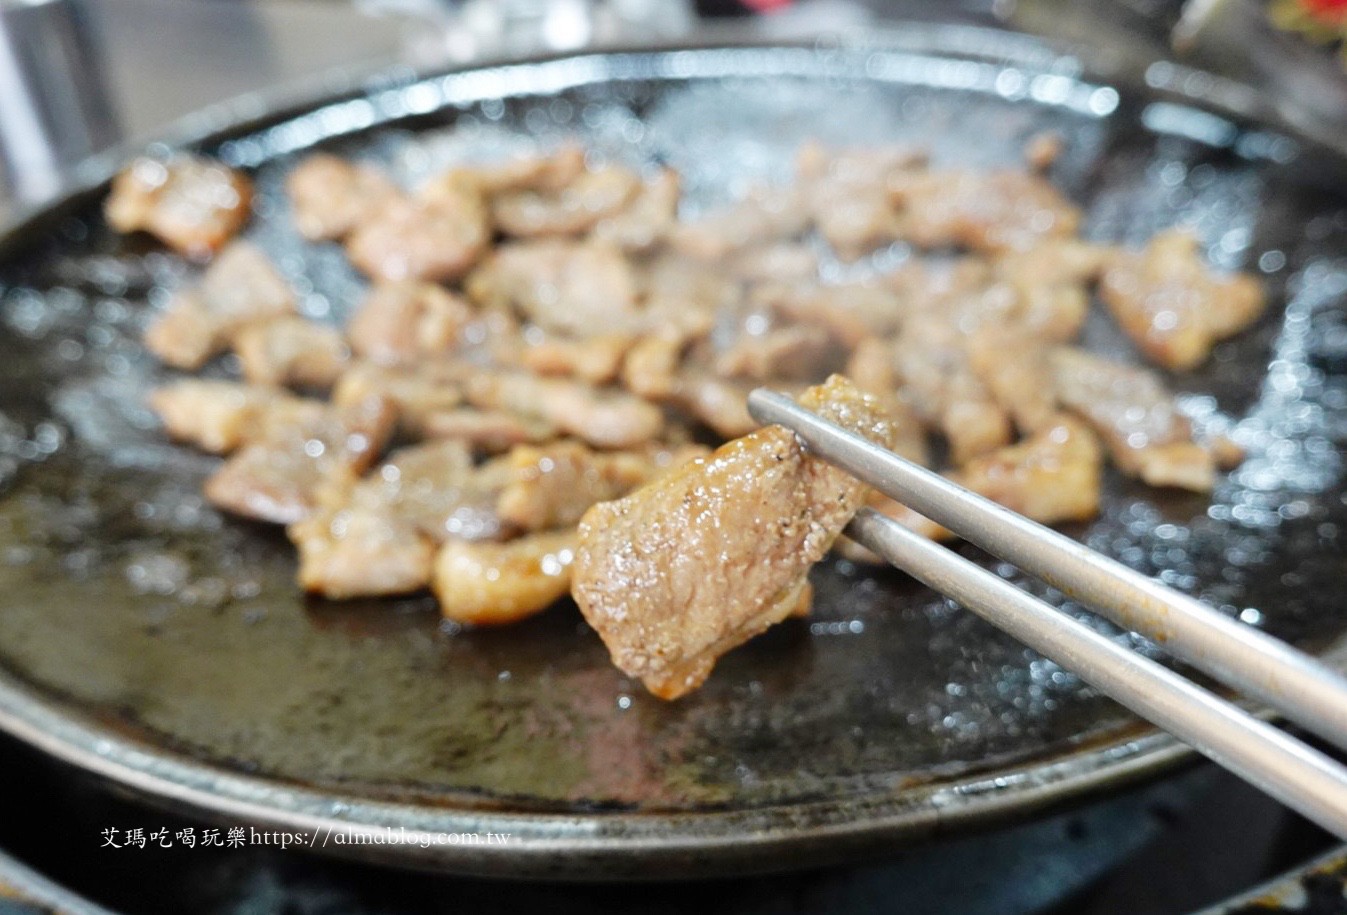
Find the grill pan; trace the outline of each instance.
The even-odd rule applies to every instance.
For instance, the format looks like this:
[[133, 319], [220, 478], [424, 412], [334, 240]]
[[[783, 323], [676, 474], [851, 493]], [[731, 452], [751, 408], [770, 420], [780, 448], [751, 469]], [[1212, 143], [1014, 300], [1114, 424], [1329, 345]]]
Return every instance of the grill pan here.
[[[1052, 664], [898, 574], [830, 562], [817, 569], [814, 617], [782, 625], [723, 659], [706, 688], [674, 705], [656, 701], [610, 666], [600, 643], [568, 603], [508, 630], [467, 632], [442, 625], [429, 598], [339, 603], [304, 598], [293, 584], [294, 556], [281, 533], [217, 515], [199, 496], [211, 460], [165, 442], [143, 404], [147, 388], [170, 376], [139, 349], [139, 329], [192, 268], [142, 239], [117, 239], [99, 221], [100, 175], [0, 238], [0, 728], [158, 803], [215, 820], [304, 833], [318, 851], [454, 872], [548, 878], [628, 879], [761, 872], [847, 860], [1054, 806], [1162, 771], [1188, 753]], [[1028, 137], [1051, 128], [1069, 141], [1051, 178], [1085, 209], [1087, 238], [1137, 244], [1175, 222], [1194, 227], [1216, 265], [1261, 272], [1272, 296], [1268, 316], [1197, 371], [1170, 378], [1200, 428], [1236, 427], [1251, 456], [1210, 498], [1147, 489], [1110, 475], [1100, 519], [1067, 529], [1095, 547], [1297, 644], [1336, 660], [1347, 632], [1342, 449], [1347, 435], [1347, 264], [1338, 259], [1347, 222], [1340, 156], [1278, 127], [1254, 91], [1162, 62], [1143, 69], [1008, 33], [964, 26], [914, 24], [859, 40], [770, 46], [724, 40], [699, 46], [595, 53], [425, 75], [385, 74], [350, 92], [263, 114], [240, 105], [160, 147], [195, 149], [256, 171], [260, 203], [247, 235], [265, 247], [300, 291], [305, 314], [341, 321], [364, 287], [336, 248], [301, 244], [290, 227], [281, 182], [298, 157], [315, 148], [380, 160], [408, 182], [457, 160], [497, 155], [572, 135], [605, 154], [638, 164], [667, 163], [684, 173], [687, 211], [711, 207], [755, 181], [786, 178], [795, 148], [812, 137], [837, 146], [895, 141], [928, 147], [938, 164], [1016, 165]], [[1091, 349], [1125, 353], [1128, 344], [1096, 313], [1084, 334]], [[871, 266], [884, 267], [903, 252], [883, 251]]]

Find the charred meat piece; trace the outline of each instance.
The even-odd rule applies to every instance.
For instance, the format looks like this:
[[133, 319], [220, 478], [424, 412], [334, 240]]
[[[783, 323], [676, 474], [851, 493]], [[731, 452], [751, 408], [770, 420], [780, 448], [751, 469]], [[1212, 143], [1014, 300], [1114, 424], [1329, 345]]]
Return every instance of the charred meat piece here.
[[330, 388], [346, 369], [350, 354], [343, 337], [334, 328], [296, 316], [288, 316], [247, 325], [234, 334], [233, 344], [244, 378], [254, 384], [308, 388]]
[[346, 251], [353, 264], [371, 278], [388, 282], [412, 279], [439, 282], [456, 280], [468, 272], [486, 253], [491, 235], [489, 215], [481, 192], [467, 180], [441, 180], [412, 197], [398, 198], [379, 208], [373, 216], [355, 228], [346, 238]]
[[1121, 253], [1104, 275], [1100, 294], [1119, 324], [1149, 359], [1170, 370], [1189, 370], [1204, 361], [1215, 343], [1246, 328], [1262, 314], [1265, 304], [1263, 288], [1254, 277], [1243, 274], [1217, 276], [1201, 261], [1196, 238], [1182, 231], [1170, 231], [1155, 237], [1142, 252]]
[[491, 213], [496, 226], [507, 235], [524, 238], [543, 236], [577, 235], [587, 232], [603, 219], [621, 212], [639, 191], [641, 184], [639, 177], [628, 169], [618, 166], [607, 166], [598, 169], [583, 171], [571, 181], [556, 189], [527, 188], [503, 192], [492, 198]]
[[475, 468], [468, 448], [457, 442], [437, 442], [401, 449], [364, 479], [341, 478], [329, 482], [317, 495], [317, 510], [308, 518], [287, 528], [289, 536], [300, 552], [299, 583], [306, 590], [336, 599], [406, 593], [429, 586], [436, 546], [454, 536], [468, 538], [501, 536], [504, 532], [492, 506], [503, 477], [500, 467]]
[[601, 329], [619, 332], [636, 327], [638, 320], [635, 280], [631, 266], [619, 250], [607, 244], [548, 240], [501, 245], [487, 263], [469, 278], [466, 289], [473, 300], [486, 307], [509, 308], [548, 331], [584, 337]]
[[901, 237], [923, 248], [957, 247], [988, 252], [1026, 250], [1046, 239], [1073, 236], [1080, 222], [1080, 212], [1045, 180], [1032, 174], [1005, 170], [985, 172], [961, 171], [906, 171], [897, 173], [889, 182], [890, 197], [901, 211]]
[[1192, 440], [1191, 423], [1178, 409], [1172, 395], [1152, 371], [1115, 362], [1074, 348], [1060, 346], [1051, 353], [1051, 368], [1057, 397], [1064, 406], [1081, 416], [1100, 434], [1119, 470], [1154, 486], [1173, 486], [1200, 492], [1210, 491], [1214, 484], [1215, 460], [1210, 453]]
[[137, 158], [114, 178], [103, 212], [108, 224], [118, 232], [146, 231], [176, 250], [190, 257], [202, 259], [216, 252], [238, 233], [247, 220], [251, 209], [252, 183], [244, 174], [215, 161], [197, 156], [180, 154], [166, 160], [143, 157]]
[[435, 559], [432, 587], [445, 618], [475, 625], [498, 625], [512, 623], [541, 612], [566, 595], [570, 587], [572, 566], [575, 556], [577, 533], [574, 529], [530, 534], [503, 544], [450, 541], [441, 547]]
[[460, 337], [473, 319], [473, 309], [464, 299], [432, 283], [409, 280], [400, 282], [376, 284], [348, 323], [346, 330], [351, 347], [356, 354], [376, 362], [388, 364], [413, 361], [425, 356], [450, 352], [458, 346]]
[[319, 153], [304, 158], [287, 177], [286, 188], [293, 208], [296, 227], [303, 237], [312, 241], [341, 240], [361, 225], [378, 217], [380, 211], [403, 197], [402, 192], [392, 180], [374, 166], [351, 162], [331, 154]]
[[545, 379], [522, 372], [480, 373], [470, 379], [466, 388], [467, 398], [474, 406], [538, 417], [561, 431], [601, 448], [629, 448], [658, 438], [664, 423], [663, 413], [656, 407], [621, 391], [596, 388], [581, 382], [565, 379]]
[[289, 422], [272, 415], [263, 435], [234, 453], [205, 483], [205, 495], [212, 504], [231, 513], [271, 523], [294, 524], [310, 516], [317, 507], [320, 490], [331, 481], [359, 474], [375, 459], [389, 437], [393, 424], [393, 410], [385, 400], [375, 397], [343, 409], [312, 401], [297, 408], [295, 421]]
[[515, 535], [519, 530], [501, 519], [496, 510], [500, 492], [512, 479], [512, 467], [505, 458], [496, 458], [481, 464], [473, 464], [468, 450], [461, 441], [443, 440], [401, 449], [362, 484], [368, 487], [370, 496], [387, 505], [396, 516], [410, 524], [436, 544], [452, 539], [473, 540], [500, 540]]
[[234, 333], [251, 322], [268, 320], [292, 314], [295, 308], [294, 293], [260, 249], [247, 242], [236, 242], [225, 249], [206, 270], [197, 286], [179, 292], [166, 310], [147, 327], [144, 337], [146, 347], [163, 361], [176, 368], [197, 369], [213, 356], [227, 348]]
[[[662, 698], [675, 699], [703, 683], [718, 657], [796, 610], [809, 568], [822, 557], [866, 497], [866, 488], [852, 477], [807, 454], [792, 432], [772, 425], [725, 444], [708, 458], [693, 460], [618, 501], [601, 503], [588, 510], [582, 521], [571, 591], [585, 616], [607, 644], [616, 665]], [[802, 396], [803, 405], [887, 447], [895, 441], [898, 430], [873, 398], [861, 393], [843, 377], [836, 376]]]

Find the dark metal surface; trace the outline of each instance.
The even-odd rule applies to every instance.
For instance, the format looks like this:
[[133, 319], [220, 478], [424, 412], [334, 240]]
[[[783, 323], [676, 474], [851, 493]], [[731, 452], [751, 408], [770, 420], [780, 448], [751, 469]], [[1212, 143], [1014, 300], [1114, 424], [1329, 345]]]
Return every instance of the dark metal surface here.
[[1257, 913], [1297, 913], [1301, 915], [1340, 915], [1347, 910], [1347, 847], [1333, 850], [1306, 865], [1274, 879], [1230, 901], [1203, 911], [1202, 915], [1253, 915]]
[[[0, 726], [52, 753], [169, 803], [230, 822], [261, 823], [327, 837], [327, 851], [482, 874], [621, 878], [772, 870], [837, 860], [1043, 807], [1159, 770], [1185, 753], [1050, 663], [899, 576], [830, 563], [818, 570], [816, 616], [779, 628], [726, 658], [705, 690], [672, 706], [650, 698], [609, 666], [601, 645], [568, 604], [509, 631], [445, 629], [426, 599], [340, 604], [303, 600], [291, 582], [294, 558], [281, 534], [221, 517], [200, 502], [199, 484], [212, 462], [163, 442], [142, 404], [146, 387], [165, 377], [135, 342], [149, 311], [190, 271], [143, 241], [113, 239], [94, 216], [97, 194], [78, 197], [11, 234], [0, 276], [0, 596]], [[362, 288], [337, 249], [301, 244], [289, 229], [279, 185], [294, 156], [316, 145], [384, 160], [408, 180], [453, 160], [574, 134], [608, 155], [683, 169], [692, 209], [712, 204], [753, 179], [783, 175], [799, 141], [926, 143], [941, 163], [1010, 164], [1032, 132], [1057, 128], [1070, 140], [1053, 179], [1087, 207], [1089, 236], [1136, 243], [1175, 221], [1193, 224], [1221, 266], [1262, 264], [1274, 297], [1269, 316], [1198, 372], [1173, 379], [1203, 424], [1236, 419], [1253, 456], [1211, 499], [1150, 491], [1113, 479], [1100, 521], [1072, 530], [1095, 546], [1310, 649], [1331, 649], [1345, 632], [1340, 451], [1347, 405], [1338, 262], [1345, 201], [1316, 187], [1310, 159], [1293, 140], [1174, 103], [1202, 87], [1177, 70], [1149, 72], [1150, 87], [1096, 82], [1072, 59], [1029, 39], [979, 29], [909, 27], [868, 48], [733, 48], [605, 54], [450, 74], [241, 125], [202, 142], [203, 150], [257, 170], [262, 202], [250, 231], [301, 289], [306, 312], [341, 319]], [[334, 845], [330, 836], [389, 827], [440, 833], [511, 833], [508, 844]], [[1087, 328], [1093, 346], [1124, 346], [1105, 319]]]

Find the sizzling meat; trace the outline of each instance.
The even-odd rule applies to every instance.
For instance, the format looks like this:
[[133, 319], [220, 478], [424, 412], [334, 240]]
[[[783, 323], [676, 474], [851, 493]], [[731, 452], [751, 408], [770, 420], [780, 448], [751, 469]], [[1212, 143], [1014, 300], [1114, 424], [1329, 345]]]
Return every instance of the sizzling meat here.
[[1215, 462], [1210, 452], [1193, 442], [1190, 422], [1178, 409], [1171, 394], [1153, 372], [1116, 362], [1071, 347], [1061, 347], [1051, 353], [1051, 366], [1056, 392], [1062, 404], [1087, 420], [1103, 439], [1119, 469], [1154, 486], [1174, 486], [1201, 492], [1209, 491], [1214, 484]]
[[295, 310], [293, 291], [262, 251], [250, 243], [241, 241], [226, 247], [206, 270], [197, 286], [179, 292], [167, 309], [146, 328], [144, 339], [146, 347], [168, 365], [183, 369], [198, 369], [209, 359], [229, 346], [235, 333], [248, 324], [286, 316]]
[[[653, 693], [671, 700], [699, 686], [719, 656], [781, 619], [795, 608], [809, 568], [823, 556], [866, 496], [863, 484], [807, 454], [792, 433], [773, 425], [726, 444], [710, 456], [687, 463], [623, 499], [594, 506], [581, 521], [572, 592], [586, 618], [604, 640], [620, 670], [642, 679]], [[887, 447], [900, 433], [874, 397], [863, 394], [844, 378], [836, 376], [802, 396], [802, 404]]]
[[1204, 361], [1215, 343], [1246, 328], [1262, 314], [1265, 303], [1262, 287], [1254, 278], [1245, 275], [1215, 276], [1199, 258], [1197, 240], [1185, 232], [1171, 231], [1155, 237], [1142, 252], [1119, 254], [1102, 279], [1101, 296], [1120, 325], [1152, 361], [1171, 370], [1189, 370]]
[[[290, 283], [252, 242], [231, 241], [250, 211], [248, 178], [206, 159], [141, 160], [118, 178], [107, 206], [109, 223], [124, 231], [146, 229], [181, 251], [218, 256], [146, 329], [146, 346], [171, 367], [191, 370], [230, 350], [217, 367], [249, 382], [181, 380], [155, 390], [150, 402], [170, 436], [227, 458], [205, 487], [212, 504], [250, 518], [285, 524], [300, 556], [300, 586], [334, 600], [432, 589], [449, 619], [483, 625], [521, 620], [572, 592], [620, 667], [669, 699], [698, 686], [721, 654], [785, 617], [809, 611], [808, 573], [863, 501], [933, 538], [950, 533], [813, 458], [782, 428], [757, 429], [746, 396], [759, 385], [797, 394], [811, 407], [978, 492], [1048, 524], [1086, 520], [1098, 510], [1102, 457], [1149, 484], [1206, 491], [1243, 453], [1225, 438], [1200, 444], [1158, 375], [1076, 349], [1096, 293], [1146, 356], [1173, 370], [1191, 366], [1260, 315], [1264, 294], [1253, 277], [1213, 274], [1190, 236], [1168, 231], [1137, 252], [1080, 239], [1081, 213], [1039, 173], [940, 168], [910, 149], [800, 150], [793, 183], [756, 187], [738, 199], [713, 200], [696, 219], [680, 219], [680, 174], [668, 167], [646, 172], [569, 143], [539, 155], [456, 165], [409, 193], [374, 166], [319, 153], [299, 161], [286, 180], [296, 231], [308, 241], [340, 241], [351, 263], [373, 281], [356, 302], [332, 302], [346, 327], [301, 318]], [[1024, 155], [1037, 172], [1049, 170], [1065, 141], [1046, 135], [1030, 139]], [[331, 390], [327, 401], [297, 396], [286, 389]], [[842, 541], [840, 553], [864, 560], [864, 550]], [[713, 454], [695, 442], [732, 439]]]
[[251, 209], [252, 183], [245, 175], [218, 162], [195, 156], [182, 154], [165, 160], [142, 157], [136, 159], [113, 179], [111, 192], [105, 204], [104, 212], [108, 225], [120, 232], [146, 231], [186, 256], [202, 259], [215, 253], [237, 234], [247, 221]]
[[574, 529], [530, 534], [504, 544], [451, 541], [441, 547], [435, 559], [432, 586], [444, 616], [452, 620], [478, 625], [498, 625], [512, 623], [541, 612], [566, 595], [570, 587], [577, 537]]
[[388, 282], [405, 280], [452, 281], [466, 274], [486, 253], [491, 236], [489, 215], [480, 191], [468, 181], [445, 178], [423, 190], [417, 196], [395, 198], [351, 231], [346, 238], [346, 251], [353, 264], [373, 279]]
[[434, 284], [421, 281], [408, 280], [375, 285], [350, 320], [346, 330], [352, 349], [359, 355], [376, 362], [393, 363], [414, 361], [425, 356], [449, 352], [459, 345], [461, 336], [473, 318], [473, 310], [465, 300]]
[[287, 178], [286, 187], [293, 207], [296, 230], [307, 239], [315, 241], [343, 239], [358, 227], [376, 217], [382, 209], [393, 204], [403, 196], [401, 190], [386, 176], [374, 166], [350, 162], [333, 155], [320, 153], [309, 156], [297, 165]]

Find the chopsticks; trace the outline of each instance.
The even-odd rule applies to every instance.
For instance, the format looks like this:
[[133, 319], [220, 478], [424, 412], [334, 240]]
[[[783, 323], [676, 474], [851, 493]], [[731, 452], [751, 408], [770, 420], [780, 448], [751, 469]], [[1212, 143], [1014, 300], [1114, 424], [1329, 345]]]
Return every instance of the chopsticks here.
[[[790, 428], [813, 453], [935, 521], [974, 544], [1032, 574], [1118, 624], [1158, 642], [1165, 651], [1269, 707], [1339, 747], [1347, 750], [1347, 678], [1293, 647], [1228, 617], [1052, 530], [1019, 515], [806, 410], [784, 395], [758, 388], [749, 395], [749, 411], [757, 421]], [[1164, 666], [1132, 652], [969, 561], [872, 510], [862, 508], [845, 533], [885, 559], [1070, 670], [1117, 701], [1338, 836], [1347, 839], [1347, 770], [1323, 753], [1256, 718]]]

